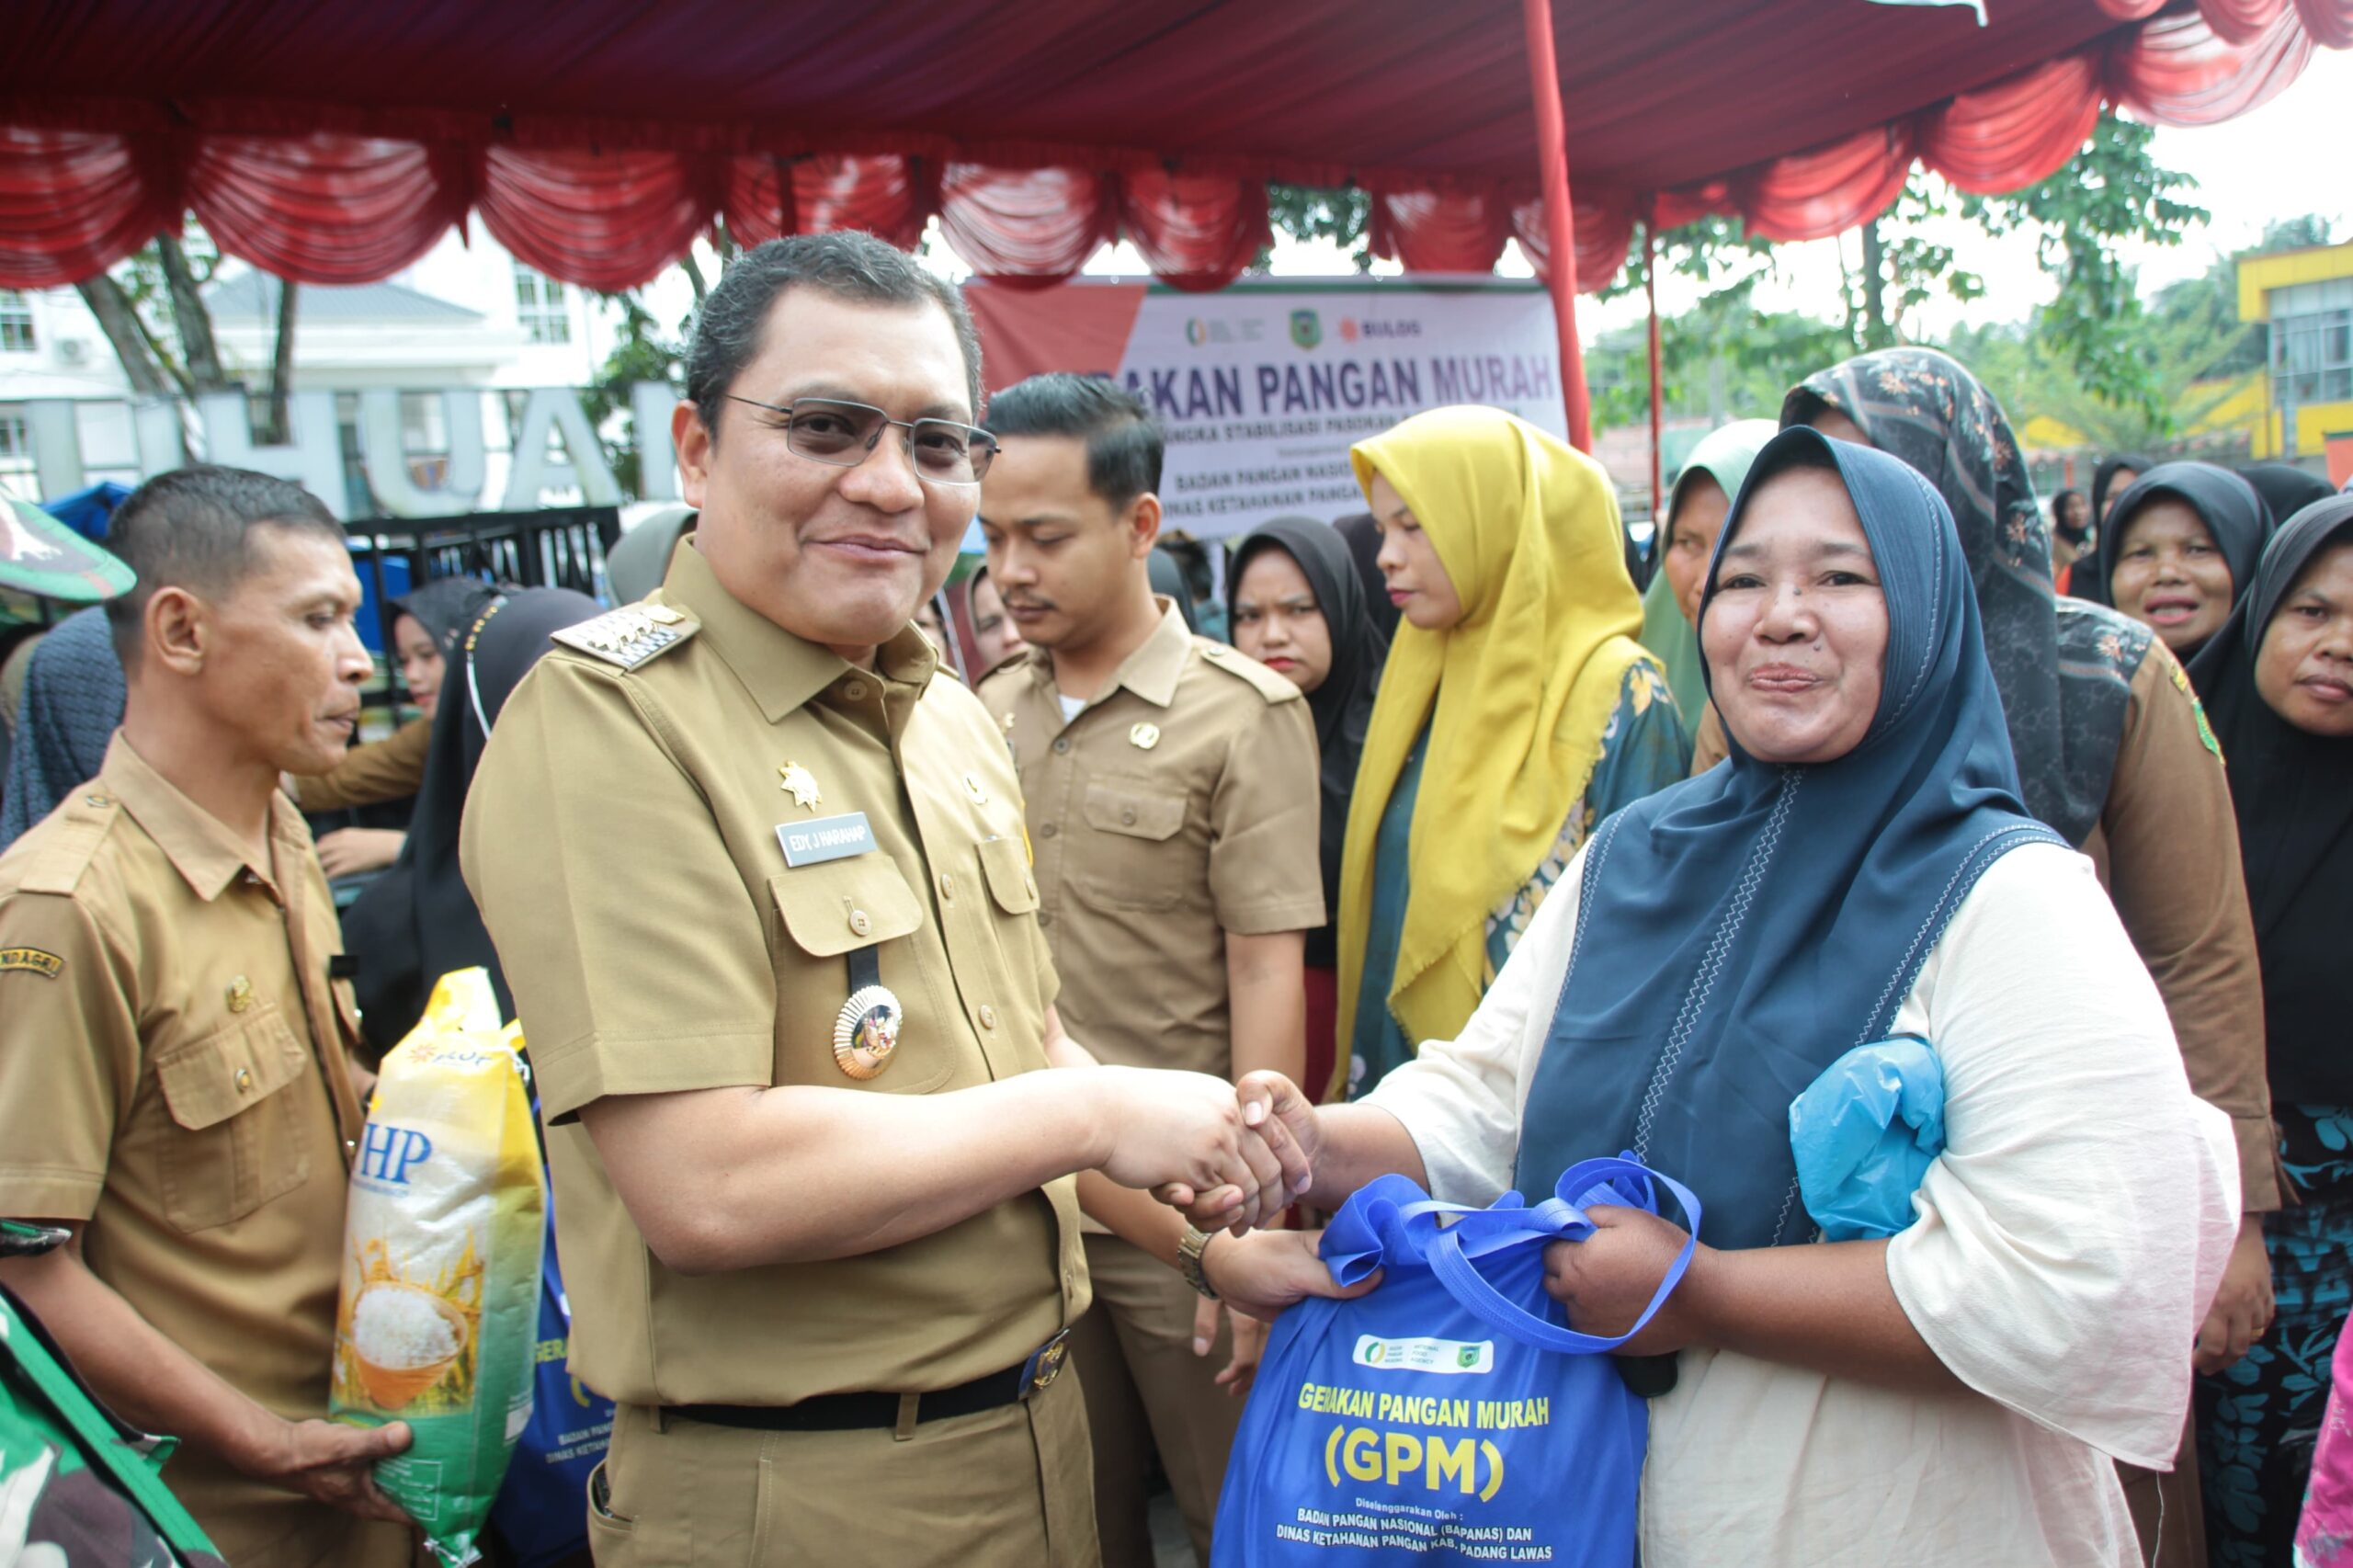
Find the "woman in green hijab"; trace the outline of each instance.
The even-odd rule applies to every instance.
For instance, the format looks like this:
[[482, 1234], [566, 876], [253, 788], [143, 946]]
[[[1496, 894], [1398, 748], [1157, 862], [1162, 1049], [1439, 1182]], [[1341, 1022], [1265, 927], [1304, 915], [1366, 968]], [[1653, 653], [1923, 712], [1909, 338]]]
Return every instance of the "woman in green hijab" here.
[[1664, 665], [1677, 708], [1687, 724], [1696, 724], [1707, 703], [1695, 627], [1699, 601], [1720, 530], [1758, 451], [1779, 430], [1773, 420], [1753, 419], [1733, 422], [1709, 434], [1693, 450], [1678, 475], [1654, 547], [1658, 563], [1643, 597], [1644, 619], [1639, 640]]

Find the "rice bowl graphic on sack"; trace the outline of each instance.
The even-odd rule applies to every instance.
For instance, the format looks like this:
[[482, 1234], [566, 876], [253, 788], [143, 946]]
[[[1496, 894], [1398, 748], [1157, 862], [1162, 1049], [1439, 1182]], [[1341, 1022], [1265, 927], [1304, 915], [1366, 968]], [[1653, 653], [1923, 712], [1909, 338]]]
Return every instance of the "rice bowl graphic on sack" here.
[[433, 1554], [449, 1568], [479, 1561], [478, 1541], [517, 1438], [529, 1418], [546, 1196], [516, 1027], [503, 1028], [486, 972], [477, 968], [442, 976], [417, 1026], [383, 1061], [351, 1179], [330, 1399], [333, 1418], [358, 1425], [410, 1424], [412, 1448], [376, 1467], [376, 1480], [421, 1526]]

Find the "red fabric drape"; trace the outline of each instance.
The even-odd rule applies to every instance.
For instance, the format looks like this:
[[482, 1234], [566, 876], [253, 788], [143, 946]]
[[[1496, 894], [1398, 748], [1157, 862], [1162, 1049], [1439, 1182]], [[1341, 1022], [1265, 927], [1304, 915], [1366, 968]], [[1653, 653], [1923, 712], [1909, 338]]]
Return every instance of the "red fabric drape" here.
[[[903, 248], [913, 248], [939, 203], [937, 185], [926, 179], [920, 161], [899, 156], [824, 153], [787, 160], [765, 155], [742, 155], [729, 159], [722, 208], [732, 233], [753, 244], [789, 233], [870, 232]], [[779, 230], [779, 165], [790, 168], [791, 201], [786, 228]]]
[[[1572, 197], [1576, 272], [1579, 292], [1597, 292], [1609, 285], [1623, 268], [1632, 235], [1635, 217], [1631, 202], [1617, 193], [1592, 191], [1588, 200]], [[1549, 246], [1544, 203], [1540, 198], [1516, 204], [1511, 211], [1514, 236], [1540, 278], [1549, 278]]]
[[2303, 29], [2316, 44], [2335, 50], [2353, 49], [2353, 0], [2296, 0], [2295, 9]]
[[73, 283], [102, 272], [179, 221], [181, 208], [173, 162], [161, 148], [130, 136], [73, 131], [0, 130], [0, 287], [36, 289]]
[[2200, 0], [2200, 11], [2217, 36], [2229, 42], [2245, 43], [2259, 38], [2279, 17], [2290, 9], [2289, 0]]
[[2165, 0], [2097, 0], [2100, 9], [2120, 20], [2131, 20], [2143, 18], [2153, 15], [2165, 4]]
[[1262, 182], [1173, 175], [1159, 171], [1131, 171], [1119, 181], [1118, 218], [1156, 278], [1181, 289], [1211, 292], [1233, 281], [1272, 240], [1267, 192]]
[[1003, 170], [970, 164], [950, 164], [942, 176], [940, 215], [943, 233], [957, 254], [978, 272], [1013, 286], [1042, 288], [1075, 274], [1095, 250], [1114, 236], [1118, 224], [1117, 192], [1111, 179], [1088, 172], [1064, 168]]
[[643, 284], [686, 253], [717, 203], [686, 154], [665, 152], [525, 152], [492, 146], [483, 155], [479, 208], [486, 228], [517, 258], [550, 276], [600, 290], [616, 291]]
[[2162, 123], [2187, 126], [2215, 124], [2262, 105], [2296, 80], [2310, 61], [2313, 45], [2293, 10], [2282, 10], [2261, 37], [2243, 44], [2229, 43], [2218, 37], [2200, 13], [2168, 14], [2151, 19], [2110, 52], [2107, 85], [2115, 98], [2140, 116]]
[[1370, 199], [1368, 238], [1373, 256], [1399, 260], [1407, 272], [1490, 272], [1513, 233], [1510, 204], [1492, 195], [1414, 191], [1375, 192]]
[[2102, 54], [2095, 50], [2063, 55], [1972, 93], [1963, 94], [1923, 118], [1920, 134], [1920, 160], [1964, 191], [1993, 195], [2033, 184], [2058, 171], [2075, 155], [2094, 131], [2102, 102]]
[[1775, 160], [1734, 182], [1735, 198], [1748, 233], [1775, 241], [1801, 241], [1830, 236], [1859, 225], [1886, 210], [1900, 195], [1913, 161], [1915, 137], [1908, 122], [1862, 131], [1819, 148]]
[[292, 140], [250, 136], [209, 136], [198, 142], [188, 182], [193, 214], [222, 248], [281, 278], [318, 285], [349, 285], [381, 278], [421, 258], [467, 210], [470, 194], [464, 159], [449, 147], [322, 133]]

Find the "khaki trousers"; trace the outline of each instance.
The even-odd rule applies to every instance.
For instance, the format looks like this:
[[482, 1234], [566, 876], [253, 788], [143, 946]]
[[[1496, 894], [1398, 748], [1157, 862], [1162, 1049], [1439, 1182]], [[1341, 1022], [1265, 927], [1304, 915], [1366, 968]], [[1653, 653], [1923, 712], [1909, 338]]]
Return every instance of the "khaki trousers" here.
[[1084, 1397], [1067, 1372], [1026, 1400], [966, 1416], [916, 1424], [904, 1439], [889, 1429], [829, 1432], [770, 1432], [707, 1425], [631, 1405], [619, 1408], [602, 1473], [608, 1485], [605, 1508], [588, 1507], [590, 1544], [597, 1568], [780, 1568], [816, 1563], [848, 1568], [1097, 1568]]
[[1085, 1239], [1095, 1304], [1073, 1329], [1072, 1358], [1086, 1393], [1095, 1459], [1095, 1504], [1105, 1568], [1153, 1568], [1144, 1486], [1151, 1452], [1156, 1447], [1200, 1563], [1206, 1565], [1219, 1494], [1244, 1403], [1214, 1384], [1231, 1354], [1230, 1324], [1222, 1323], [1209, 1357], [1192, 1353], [1192, 1329], [1198, 1296], [1175, 1270], [1118, 1237], [1090, 1233]]
[[2140, 1540], [2143, 1562], [2151, 1568], [2208, 1568], [2208, 1553], [2203, 1527], [2203, 1504], [2195, 1433], [2195, 1404], [2174, 1468], [2170, 1472], [2154, 1471], [2119, 1462], [2117, 1468]]

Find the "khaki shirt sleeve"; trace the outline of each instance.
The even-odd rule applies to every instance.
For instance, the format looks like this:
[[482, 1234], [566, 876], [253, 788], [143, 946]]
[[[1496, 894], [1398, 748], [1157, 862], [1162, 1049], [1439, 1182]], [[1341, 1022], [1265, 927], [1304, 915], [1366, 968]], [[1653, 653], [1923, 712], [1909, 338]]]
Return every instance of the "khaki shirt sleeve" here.
[[534, 668], [502, 711], [470, 796], [461, 831], [461, 862], [514, 994], [549, 1119], [566, 1120], [600, 1096], [769, 1085], [774, 1078], [776, 993], [766, 937], [767, 913], [747, 892], [707, 804], [666, 740], [674, 727], [629, 676], [551, 656]]
[[[11, 950], [13, 966], [0, 970], [0, 1215], [81, 1222], [94, 1215], [107, 1177], [116, 1130], [136, 1092], [142, 1063], [136, 1013], [128, 984], [134, 970], [127, 952], [103, 933], [87, 909], [64, 895], [17, 892], [0, 901], [0, 949]], [[53, 975], [43, 971], [50, 959], [59, 962]]]
[[296, 803], [306, 812], [324, 812], [400, 800], [415, 795], [422, 783], [432, 725], [429, 720], [420, 717], [399, 728], [390, 738], [352, 748], [336, 767], [325, 774], [296, 778]]
[[2240, 1159], [2245, 1212], [2279, 1209], [2281, 1190], [2267, 1079], [2263, 1002], [2256, 944], [2227, 778], [2194, 696], [2177, 676], [2179, 665], [2163, 643], [2155, 641], [2133, 679], [2131, 710], [2102, 820], [2110, 898], [2165, 1000], [2194, 1093], [2232, 1117]]
[[1690, 775], [1696, 778], [1727, 758], [1729, 753], [1725, 732], [1719, 713], [1711, 702], [1706, 704], [1695, 733]]
[[1267, 703], [1233, 738], [1222, 772], [1211, 801], [1210, 885], [1219, 926], [1231, 935], [1254, 935], [1317, 928], [1325, 922], [1318, 846], [1319, 760], [1312, 718], [1304, 700]]

